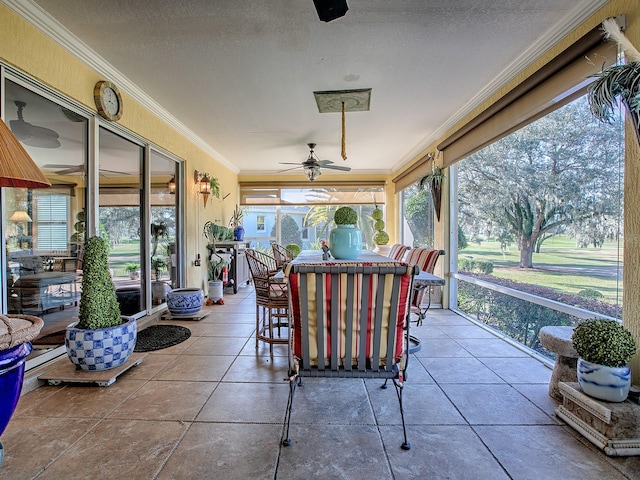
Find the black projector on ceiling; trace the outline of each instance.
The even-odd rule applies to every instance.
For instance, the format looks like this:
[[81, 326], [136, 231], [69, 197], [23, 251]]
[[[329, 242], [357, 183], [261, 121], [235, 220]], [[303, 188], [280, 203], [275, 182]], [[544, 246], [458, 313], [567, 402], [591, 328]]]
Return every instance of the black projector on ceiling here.
[[348, 9], [346, 0], [313, 0], [320, 20], [328, 22], [345, 15]]

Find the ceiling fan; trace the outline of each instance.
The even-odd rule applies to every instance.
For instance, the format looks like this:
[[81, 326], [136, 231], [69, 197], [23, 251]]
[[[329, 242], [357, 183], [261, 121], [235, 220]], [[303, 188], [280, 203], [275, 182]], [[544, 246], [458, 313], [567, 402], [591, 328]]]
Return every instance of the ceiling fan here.
[[22, 142], [27, 145], [42, 148], [56, 148], [60, 147], [59, 137], [58, 133], [50, 129], [34, 125], [27, 122], [23, 119], [22, 109], [26, 107], [26, 102], [19, 101], [15, 101], [17, 112], [18, 120], [10, 120], [10, 127], [15, 136]]
[[[77, 174], [84, 174], [85, 170], [85, 165], [75, 165], [53, 164], [46, 164], [41, 167], [48, 170], [51, 169], [58, 169], [57, 171], [53, 171], [52, 174], [63, 176]], [[100, 168], [100, 176], [107, 176], [106, 173], [110, 173], [116, 176], [124, 176], [128, 174], [126, 172], [116, 171], [104, 169]]]
[[332, 161], [328, 160], [319, 160], [313, 151], [317, 144], [314, 143], [307, 143], [310, 150], [308, 158], [304, 162], [298, 163], [284, 162], [280, 162], [281, 164], [292, 165], [296, 165], [298, 166], [288, 169], [280, 171], [282, 172], [292, 170], [302, 167], [308, 179], [313, 182], [321, 173], [321, 168], [345, 171], [351, 171], [350, 167], [334, 165]]

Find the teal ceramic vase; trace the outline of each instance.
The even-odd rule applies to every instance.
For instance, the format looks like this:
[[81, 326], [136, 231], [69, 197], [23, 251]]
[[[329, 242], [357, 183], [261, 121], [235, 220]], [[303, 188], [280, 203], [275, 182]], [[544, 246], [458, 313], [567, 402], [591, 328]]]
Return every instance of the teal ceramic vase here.
[[337, 225], [337, 227], [331, 230], [329, 243], [331, 255], [336, 259], [354, 260], [359, 257], [362, 250], [362, 234], [360, 230], [353, 225]]

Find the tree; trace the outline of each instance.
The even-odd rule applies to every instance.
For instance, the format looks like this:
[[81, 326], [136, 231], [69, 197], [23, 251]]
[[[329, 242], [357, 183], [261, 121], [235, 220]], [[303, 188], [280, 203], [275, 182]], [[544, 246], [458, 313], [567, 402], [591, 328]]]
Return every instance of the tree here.
[[434, 215], [433, 204], [430, 192], [424, 189], [418, 189], [417, 184], [408, 188], [405, 194], [410, 198], [406, 203], [405, 212], [404, 216], [412, 233], [414, 240], [414, 247], [432, 247], [434, 243], [431, 235]]
[[588, 226], [589, 243], [600, 242], [603, 236], [612, 235], [610, 223], [593, 220], [614, 217], [619, 210], [619, 187], [622, 173], [619, 167], [623, 142], [621, 120], [613, 125], [601, 125], [591, 117], [586, 100], [580, 98], [475, 153], [462, 162], [459, 168], [459, 219], [465, 230], [472, 238], [483, 233], [499, 235], [505, 240], [505, 227], [515, 240], [520, 251], [520, 268], [533, 268], [533, 251], [538, 251], [545, 240], [561, 233], [569, 233], [575, 237]]
[[[302, 238], [300, 230], [294, 218], [287, 214], [282, 216], [281, 223], [281, 241], [282, 245], [295, 244], [302, 247]], [[274, 237], [276, 236], [276, 226], [274, 225], [271, 232], [271, 236]]]

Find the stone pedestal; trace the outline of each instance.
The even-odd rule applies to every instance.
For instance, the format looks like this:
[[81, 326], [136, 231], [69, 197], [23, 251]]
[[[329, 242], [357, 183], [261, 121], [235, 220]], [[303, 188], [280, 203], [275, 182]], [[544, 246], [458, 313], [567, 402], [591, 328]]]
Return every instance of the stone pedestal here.
[[563, 404], [557, 408], [556, 415], [561, 418], [609, 456], [627, 456], [640, 455], [640, 405], [629, 400], [619, 403], [611, 403], [595, 399], [584, 394], [577, 383], [569, 383], [561, 382], [558, 387], [563, 398]]
[[560, 393], [559, 388], [559, 382], [577, 382], [577, 363], [578, 355], [574, 348], [572, 343], [573, 327], [565, 326], [545, 326], [540, 329], [540, 343], [547, 350], [556, 354], [556, 359], [552, 375], [549, 384], [549, 395], [559, 401], [564, 401]]

